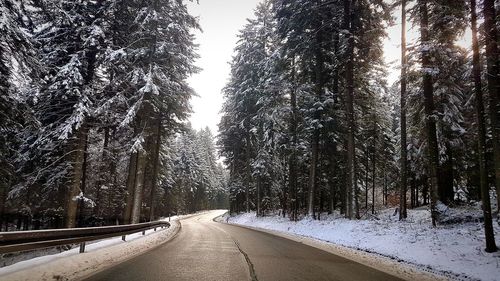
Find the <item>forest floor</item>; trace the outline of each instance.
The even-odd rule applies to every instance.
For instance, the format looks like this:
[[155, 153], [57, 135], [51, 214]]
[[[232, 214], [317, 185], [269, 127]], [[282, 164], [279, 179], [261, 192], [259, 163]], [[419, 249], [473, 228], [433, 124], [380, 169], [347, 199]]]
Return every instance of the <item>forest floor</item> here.
[[[500, 280], [500, 251], [492, 254], [485, 252], [484, 232], [480, 205], [477, 203], [455, 208], [448, 208], [444, 205], [440, 206], [442, 214], [439, 226], [435, 228], [431, 227], [430, 213], [426, 207], [408, 210], [408, 217], [406, 221], [400, 222], [393, 208], [380, 211], [374, 216], [369, 215], [363, 220], [347, 220], [339, 214], [322, 215], [320, 220], [305, 218], [295, 222], [277, 215], [257, 218], [254, 213], [247, 213], [223, 218], [228, 223], [264, 229], [311, 238], [371, 254], [375, 257], [385, 257], [397, 262], [405, 264], [418, 269], [442, 275], [454, 280]], [[497, 245], [500, 245], [500, 224], [495, 221], [494, 225]]]

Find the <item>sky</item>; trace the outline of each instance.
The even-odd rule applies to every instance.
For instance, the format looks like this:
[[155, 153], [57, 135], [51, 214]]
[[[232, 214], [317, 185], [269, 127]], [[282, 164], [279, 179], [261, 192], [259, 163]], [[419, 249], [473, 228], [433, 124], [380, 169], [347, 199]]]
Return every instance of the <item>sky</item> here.
[[245, 24], [247, 18], [253, 17], [253, 11], [259, 0], [200, 0], [198, 5], [195, 0], [193, 3], [188, 1], [188, 9], [193, 16], [199, 17], [199, 22], [204, 32], [196, 32], [196, 43], [199, 44], [199, 52], [200, 58], [195, 65], [202, 68], [201, 72], [191, 77], [188, 82], [193, 89], [197, 92], [198, 96], [192, 99], [192, 103], [193, 112], [190, 121], [194, 129], [200, 129], [208, 126], [212, 132], [217, 133], [217, 125], [220, 119], [220, 111], [223, 100], [221, 91], [228, 80], [230, 71], [230, 62], [233, 54], [233, 50], [237, 42], [237, 35], [239, 31]]
[[[199, 3], [187, 1], [190, 13], [198, 18], [203, 32], [196, 32], [196, 42], [199, 46], [200, 59], [196, 62], [197, 66], [202, 68], [201, 72], [192, 76], [188, 81], [190, 85], [197, 93], [198, 97], [193, 98], [191, 103], [193, 111], [190, 121], [194, 129], [209, 127], [213, 133], [217, 134], [217, 125], [220, 119], [220, 112], [223, 101], [222, 90], [228, 80], [230, 72], [230, 62], [233, 55], [233, 50], [236, 45], [238, 33], [246, 23], [246, 18], [253, 18], [253, 12], [260, 0], [199, 0]], [[384, 46], [385, 60], [388, 66], [388, 75], [387, 80], [390, 85], [397, 80], [400, 71], [398, 67], [401, 58], [400, 41], [401, 24], [399, 18], [394, 26], [387, 28], [388, 36], [385, 41]], [[409, 30], [407, 38], [409, 42], [418, 35], [418, 30]], [[465, 41], [460, 45], [468, 46], [467, 41], [469, 31], [465, 36]], [[400, 14], [400, 10], [396, 10], [396, 17]]]

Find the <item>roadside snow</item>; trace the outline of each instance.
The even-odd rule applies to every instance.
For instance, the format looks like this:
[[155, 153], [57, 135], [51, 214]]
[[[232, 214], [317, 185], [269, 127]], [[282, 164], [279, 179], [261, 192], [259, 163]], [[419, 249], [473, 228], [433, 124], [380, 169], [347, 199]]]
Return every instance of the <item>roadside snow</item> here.
[[[66, 254], [74, 254], [78, 249], [78, 245], [67, 245], [63, 247], [52, 247], [48, 248], [22, 252], [18, 253], [4, 254], [0, 254], [0, 277], [3, 271], [2, 272], [1, 268], [13, 265], [20, 262], [40, 257], [46, 257], [38, 261], [49, 259], [45, 256], [57, 257], [57, 255], [65, 252], [69, 252]], [[122, 243], [121, 238], [116, 237], [114, 238], [97, 241], [87, 242], [86, 251], [97, 249]], [[194, 215], [204, 213], [204, 211], [195, 214], [183, 215], [178, 215], [167, 217], [159, 219], [162, 221], [168, 221], [166, 222], [187, 218]], [[127, 237], [127, 241], [132, 241], [143, 236], [138, 234], [134, 234]], [[152, 230], [145, 234], [149, 234]]]
[[[412, 265], [424, 270], [444, 274], [452, 279], [471, 280], [500, 280], [500, 253], [489, 254], [484, 251], [484, 234], [482, 223], [477, 221], [458, 224], [441, 225], [436, 228], [431, 227], [429, 212], [423, 208], [419, 210], [409, 210], [409, 216], [406, 222], [399, 222], [396, 217], [392, 217], [392, 210], [387, 210], [378, 215], [379, 220], [347, 220], [337, 215], [323, 216], [321, 221], [309, 219], [303, 219], [297, 222], [292, 222], [286, 218], [275, 216], [257, 218], [254, 213], [241, 214], [234, 217], [224, 218], [228, 223], [254, 227], [308, 237], [391, 258], [397, 261]], [[500, 226], [495, 223], [495, 231], [497, 235], [497, 245], [500, 245]]]
[[[183, 218], [188, 216], [176, 216], [170, 218], [171, 227], [163, 229], [148, 230], [143, 237], [141, 232], [126, 236], [126, 242], [122, 241], [120, 237], [103, 240], [87, 245], [84, 253], [80, 255], [78, 247], [72, 249], [58, 254], [43, 256], [23, 261], [7, 266], [0, 268], [0, 280], [70, 280], [79, 279], [145, 252], [167, 241], [175, 235], [179, 228], [179, 224], [178, 219]], [[162, 220], [170, 220], [166, 218]]]

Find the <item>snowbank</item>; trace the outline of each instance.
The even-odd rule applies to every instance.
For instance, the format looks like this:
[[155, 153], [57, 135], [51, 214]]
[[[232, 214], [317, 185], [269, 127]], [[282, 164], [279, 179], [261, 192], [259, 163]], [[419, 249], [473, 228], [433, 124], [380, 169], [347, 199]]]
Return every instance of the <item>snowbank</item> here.
[[[419, 210], [409, 210], [409, 216], [407, 222], [399, 222], [396, 217], [392, 217], [392, 210], [387, 210], [378, 215], [380, 220], [351, 220], [344, 219], [339, 216], [323, 216], [321, 221], [306, 219], [296, 222], [292, 222], [285, 218], [275, 216], [260, 218], [255, 218], [255, 213], [243, 214], [221, 220], [234, 224], [254, 227], [308, 237], [391, 258], [396, 261], [412, 265], [424, 270], [441, 274], [454, 279], [465, 280], [500, 280], [500, 252], [492, 254], [484, 252], [484, 233], [482, 225], [479, 221], [445, 225], [435, 228], [431, 228], [429, 212], [423, 208]], [[500, 245], [500, 226], [495, 223], [495, 231], [497, 235], [497, 245]]]
[[106, 268], [124, 261], [147, 251], [171, 239], [179, 231], [180, 223], [176, 220], [180, 217], [170, 217], [171, 226], [169, 228], [146, 231], [144, 236], [140, 233], [131, 234], [126, 236], [126, 242], [122, 241], [120, 237], [103, 240], [87, 245], [85, 253], [79, 255], [79, 247], [61, 253], [39, 257], [17, 263], [6, 267], [0, 268], [0, 280], [70, 280], [79, 279]]

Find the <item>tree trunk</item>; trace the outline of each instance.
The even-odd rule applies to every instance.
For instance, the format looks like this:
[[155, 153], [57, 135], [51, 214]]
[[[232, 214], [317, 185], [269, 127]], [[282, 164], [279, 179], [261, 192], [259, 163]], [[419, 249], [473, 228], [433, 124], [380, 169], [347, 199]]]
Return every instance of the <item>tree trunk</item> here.
[[330, 195], [329, 200], [329, 210], [328, 214], [332, 214], [334, 212], [336, 205], [336, 194], [335, 185], [333, 182], [329, 182]]
[[309, 178], [308, 209], [308, 213], [307, 211], [308, 216], [313, 217], [313, 219], [315, 215], [314, 210], [315, 197], [316, 187], [316, 174], [318, 158], [319, 150], [319, 130], [316, 128], [313, 134], [312, 149], [311, 161], [310, 168]]
[[[85, 123], [77, 130], [75, 136], [76, 138], [74, 146], [70, 149], [74, 149], [73, 175], [71, 177], [69, 190], [67, 200], [66, 220], [65, 224], [67, 228], [72, 228], [76, 226], [76, 219], [79, 201], [82, 208], [83, 204], [83, 199], [77, 201], [77, 197], [81, 192], [83, 196], [86, 174], [87, 137], [89, 129]], [[89, 86], [94, 78], [96, 58], [98, 51], [96, 46], [94, 46], [86, 53], [87, 69], [83, 76], [85, 86]]]
[[83, 197], [86, 193], [86, 180], [87, 176], [88, 156], [88, 128], [86, 133], [84, 138], [85, 138], [84, 150], [83, 152], [84, 154], [82, 168], [82, 176], [81, 185], [80, 189], [83, 196], [79, 200], [78, 203], [78, 221], [77, 225], [82, 228], [84, 225], [83, 221], [84, 221], [85, 202]]
[[256, 187], [256, 215], [257, 217], [262, 216], [261, 203], [261, 199], [262, 179], [260, 175], [257, 176]]
[[387, 178], [386, 163], [384, 160], [383, 169], [383, 205], [386, 206], [387, 206], [387, 197], [388, 193], [387, 188]]
[[[77, 154], [75, 158], [83, 162], [74, 162], [77, 166], [74, 171], [74, 175], [70, 189], [70, 196], [68, 203], [68, 212], [66, 222], [66, 226], [69, 228], [76, 226], [76, 216], [79, 209], [78, 220], [78, 225], [82, 226], [83, 222], [84, 202], [83, 196], [85, 196], [87, 161], [87, 146], [89, 129], [84, 123], [77, 133]], [[89, 51], [85, 53], [86, 57], [87, 67], [86, 71], [83, 76], [85, 86], [90, 87], [94, 77], [96, 64], [96, 59], [98, 51], [97, 46], [92, 46]], [[74, 197], [72, 196], [75, 191], [82, 194], [83, 197], [73, 203], [72, 201]], [[99, 5], [103, 5], [102, 1]]]
[[454, 196], [453, 183], [454, 179], [453, 170], [453, 152], [450, 143], [446, 143], [445, 150], [446, 148], [446, 155], [447, 157], [445, 162], [441, 164], [438, 170], [439, 174], [438, 183], [438, 188], [439, 200], [444, 203], [448, 205], [453, 201]]
[[[339, 78], [340, 78], [338, 65], [340, 60], [339, 57], [340, 51], [339, 47], [340, 39], [339, 32], [335, 32], [333, 36], [333, 40], [334, 56], [333, 65], [338, 66], [333, 68], [333, 80], [332, 85], [333, 99], [335, 103], [337, 103], [340, 95], [339, 90]], [[331, 167], [332, 169], [331, 174], [332, 182], [330, 182], [330, 212], [333, 213], [336, 207], [337, 203], [337, 196], [336, 192], [340, 190], [336, 188], [339, 184], [338, 180], [333, 181], [333, 177], [336, 175], [338, 166], [337, 168], [336, 164], [335, 153], [331, 153], [330, 157]], [[336, 148], [337, 144], [334, 143], [335, 148], [331, 151], [337, 151]]]
[[7, 225], [8, 225], [7, 221], [7, 217], [5, 211], [5, 205], [8, 191], [7, 189], [9, 185], [10, 187], [10, 175], [5, 175], [8, 177], [5, 185], [1, 183], [0, 184], [0, 233], [2, 230], [5, 222], [6, 228], [7, 231]]
[[[317, 216], [318, 221], [319, 220], [321, 220], [321, 214], [323, 213], [324, 209], [324, 192], [322, 188], [320, 186], [319, 189], [319, 208]], [[321, 167], [320, 169], [320, 175], [321, 173]]]
[[[111, 145], [112, 148], [109, 154], [110, 163], [109, 167], [110, 171], [109, 175], [110, 187], [110, 191], [107, 195], [108, 205], [113, 207], [108, 214], [113, 216], [117, 219], [114, 220], [118, 222], [118, 218], [123, 214], [120, 204], [124, 202], [125, 197], [123, 195], [123, 191], [122, 187], [118, 183], [118, 178], [117, 171], [118, 165], [117, 161], [118, 157], [118, 150], [115, 143]], [[110, 141], [114, 143], [116, 139], [115, 136], [115, 128], [113, 128], [111, 134]], [[114, 202], [120, 202], [118, 203], [111, 204]]]
[[483, 206], [484, 222], [486, 245], [486, 252], [494, 252], [498, 250], [495, 242], [492, 220], [491, 207], [489, 194], [488, 173], [486, 155], [486, 127], [484, 117], [484, 106], [482, 92], [481, 70], [480, 59], [479, 46], [477, 34], [477, 25], [476, 0], [471, 0], [471, 15], [473, 58], [473, 72], [476, 98], [475, 101], [476, 115], [478, 127], [478, 147], [479, 157], [481, 194]]
[[292, 89], [290, 95], [291, 114], [290, 121], [290, 129], [289, 129], [291, 136], [291, 151], [289, 159], [289, 188], [291, 195], [290, 201], [291, 201], [290, 207], [291, 209], [290, 213], [290, 217], [293, 222], [297, 220], [298, 205], [297, 207], [298, 200], [297, 195], [297, 154], [296, 150], [297, 142], [297, 121], [298, 115], [297, 102], [297, 98], [295, 86], [295, 58], [293, 58], [291, 68], [292, 66], [291, 77], [292, 85]]
[[156, 190], [158, 178], [159, 168], [159, 164], [161, 143], [161, 139], [162, 129], [161, 131], [162, 123], [158, 117], [157, 123], [157, 127], [155, 132], [156, 136], [153, 159], [153, 168], [152, 181], [149, 201], [150, 209], [149, 217], [149, 221], [153, 221], [155, 217], [155, 207], [156, 201], [155, 203]]
[[135, 187], [137, 168], [138, 153], [135, 152], [131, 154], [129, 159], [128, 174], [126, 187], [127, 187], [126, 199], [126, 203], [123, 218], [123, 224], [131, 224], [131, 217], [133, 202]]
[[147, 155], [145, 151], [137, 151], [137, 164], [136, 171], [137, 171], [135, 179], [135, 186], [134, 190], [133, 203], [131, 215], [131, 224], [135, 224], [140, 222], [142, 205], [143, 190], [144, 182], [144, 178], [146, 165], [146, 161]]
[[422, 193], [423, 201], [423, 205], [425, 205], [429, 204], [429, 180], [427, 175], [424, 175], [422, 180], [423, 186]]
[[[314, 129], [312, 137], [312, 150], [310, 167], [309, 180], [308, 214], [308, 216], [315, 217], [314, 209], [317, 185], [317, 170], [319, 154], [320, 129], [316, 126]], [[324, 81], [323, 76], [323, 72], [324, 58], [322, 52], [323, 37], [321, 32], [316, 32], [315, 39], [316, 43], [315, 66], [315, 90], [317, 102], [322, 102]], [[319, 123], [321, 119], [321, 112], [319, 109], [315, 109], [314, 119]], [[319, 30], [322, 25], [321, 19], [317, 19], [317, 24], [316, 28]]]
[[417, 183], [415, 187], [415, 207], [419, 207], [420, 206], [419, 199], [419, 189], [420, 183]]
[[102, 209], [102, 185], [104, 184], [108, 185], [110, 183], [106, 179], [110, 178], [104, 174], [108, 172], [106, 168], [110, 160], [108, 155], [109, 137], [109, 127], [104, 128], [104, 141], [102, 150], [101, 161], [101, 171], [99, 171], [98, 179], [96, 183], [96, 196], [95, 215], [100, 216]]
[[356, 206], [356, 215], [359, 216], [359, 209], [357, 197], [358, 196], [357, 183], [355, 164], [355, 124], [354, 101], [354, 39], [351, 21], [352, 21], [352, 13], [351, 9], [354, 1], [348, 0], [344, 0], [344, 30], [348, 31], [346, 35], [348, 44], [346, 53], [347, 57], [347, 61], [345, 73], [346, 86], [345, 99], [346, 103], [347, 125], [348, 136], [347, 137], [347, 164], [346, 197], [347, 207], [346, 214], [349, 219], [354, 218], [353, 207], [353, 200]]
[[402, 19], [401, 48], [402, 53], [401, 56], [401, 100], [400, 98], [401, 104], [400, 128], [401, 138], [401, 170], [400, 187], [399, 210], [400, 208], [399, 216], [399, 220], [403, 220], [407, 218], [407, 205], [406, 201], [407, 187], [407, 136], [406, 119], [407, 111], [406, 98], [407, 76], [406, 35], [406, 0], [402, 0], [401, 4], [402, 6]]
[[339, 47], [340, 36], [338, 32], [335, 32], [333, 41], [334, 53], [334, 59], [335, 57], [334, 64], [336, 66], [333, 70], [333, 86], [332, 84], [333, 99], [335, 103], [338, 103], [338, 98], [340, 97], [339, 82], [340, 75], [339, 74], [340, 51], [341, 51]]
[[366, 147], [366, 151], [365, 154], [366, 154], [365, 173], [365, 210], [368, 211], [369, 204], [368, 203], [369, 185], [369, 147], [367, 143]]
[[487, 66], [487, 76], [489, 100], [490, 104], [489, 109], [489, 113], [492, 131], [495, 177], [495, 182], [497, 198], [497, 210], [500, 216], [500, 134], [500, 97], [499, 72], [500, 68], [499, 63], [499, 52], [497, 43], [496, 14], [494, 0], [483, 0], [483, 6], [484, 22], [486, 50]]
[[376, 139], [377, 131], [376, 122], [374, 122], [374, 135], [372, 159], [372, 198], [371, 213], [374, 214], [375, 214], [375, 196], [376, 176]]
[[[289, 209], [288, 202], [289, 192], [288, 187], [288, 181], [287, 176], [285, 173], [283, 176], [282, 199], [282, 204], [281, 202], [282, 213], [282, 217], [285, 218], [288, 214]], [[284, 167], [286, 167], [287, 163], [283, 162], [280, 164]]]
[[439, 157], [436, 127], [436, 116], [433, 93], [432, 69], [429, 47], [429, 36], [428, 17], [427, 0], [419, 0], [421, 23], [421, 36], [422, 52], [423, 84], [423, 89], [425, 113], [426, 125], [428, 162], [430, 174], [430, 196], [432, 224], [436, 227], [437, 215], [438, 215], [436, 206], [438, 197], [438, 175]]
[[415, 173], [411, 173], [410, 188], [410, 196], [411, 194], [410, 203], [410, 208], [415, 208], [415, 196], [416, 182]]
[[[292, 151], [291, 155], [290, 156], [288, 166], [289, 164], [289, 182], [290, 198], [290, 218], [292, 221], [296, 221], [297, 217], [297, 176], [296, 161], [295, 151]], [[291, 149], [295, 150], [295, 147]]]
[[84, 123], [78, 130], [75, 135], [75, 138], [72, 145], [70, 145], [70, 149], [73, 150], [71, 155], [73, 167], [72, 172], [71, 178], [69, 184], [69, 188], [68, 193], [66, 199], [66, 213], [65, 224], [66, 228], [74, 228], [76, 225], [76, 219], [78, 204], [78, 197], [81, 191], [82, 178], [83, 172], [83, 166], [85, 151], [86, 137], [88, 130]]
[[251, 144], [250, 137], [249, 133], [247, 133], [246, 140], [246, 173], [247, 181], [245, 187], [245, 202], [246, 212], [249, 213], [250, 211], [250, 185], [252, 177], [251, 174]]

